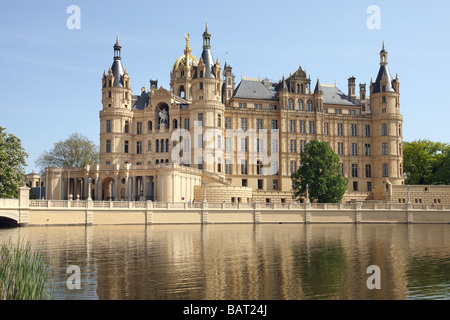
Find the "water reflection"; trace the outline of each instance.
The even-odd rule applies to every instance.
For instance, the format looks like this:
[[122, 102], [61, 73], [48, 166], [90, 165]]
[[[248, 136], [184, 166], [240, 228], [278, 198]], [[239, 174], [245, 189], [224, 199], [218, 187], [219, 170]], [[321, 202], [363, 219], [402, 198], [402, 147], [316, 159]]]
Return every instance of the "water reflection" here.
[[[299, 299], [448, 299], [450, 282], [450, 225], [204, 225], [101, 226], [33, 227], [14, 229], [0, 229], [0, 241], [10, 239], [27, 239], [36, 247], [40, 245], [45, 249], [54, 281], [54, 298], [59, 299], [241, 299], [249, 300], [258, 299], [288, 300]], [[66, 285], [67, 269], [71, 265], [78, 265], [81, 269], [81, 290], [69, 290]], [[381, 271], [381, 290], [369, 290], [365, 284], [369, 275], [365, 272], [369, 265], [378, 265]]]

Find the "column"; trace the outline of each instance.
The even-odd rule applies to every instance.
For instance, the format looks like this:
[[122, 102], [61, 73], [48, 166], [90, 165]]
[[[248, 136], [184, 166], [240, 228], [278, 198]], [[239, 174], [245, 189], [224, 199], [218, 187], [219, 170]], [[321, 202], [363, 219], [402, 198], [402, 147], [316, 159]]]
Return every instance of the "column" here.
[[113, 195], [114, 201], [119, 201], [120, 197], [120, 188], [119, 173], [117, 172], [115, 177], [114, 180], [114, 186]]
[[78, 178], [74, 178], [73, 189], [73, 200], [77, 200], [78, 190]]
[[157, 176], [154, 176], [153, 179], [154, 180], [153, 187], [153, 201], [157, 200]]
[[147, 199], [147, 190], [148, 192], [147, 183], [147, 176], [144, 175], [142, 178], [143, 188], [143, 201], [146, 201]]

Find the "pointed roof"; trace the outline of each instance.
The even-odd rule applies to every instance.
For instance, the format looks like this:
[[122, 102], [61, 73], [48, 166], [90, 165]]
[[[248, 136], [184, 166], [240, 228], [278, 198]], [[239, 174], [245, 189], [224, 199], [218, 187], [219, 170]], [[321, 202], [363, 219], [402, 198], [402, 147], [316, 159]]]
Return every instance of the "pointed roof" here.
[[372, 90], [371, 94], [376, 93], [378, 93], [382, 91], [382, 86], [381, 82], [386, 80], [386, 85], [385, 92], [395, 92], [395, 89], [393, 84], [394, 80], [391, 75], [389, 70], [388, 65], [386, 58], [387, 58], [387, 53], [385, 50], [384, 40], [383, 42], [383, 46], [379, 56], [383, 57], [385, 58], [380, 60], [380, 68], [376, 79], [372, 86]]
[[123, 76], [125, 73], [121, 60], [121, 56], [120, 54], [122, 46], [119, 43], [119, 35], [117, 34], [116, 38], [116, 42], [114, 46], [114, 61], [112, 65], [111, 70], [114, 76], [114, 80], [113, 85], [115, 87], [122, 87], [124, 86], [123, 81]]

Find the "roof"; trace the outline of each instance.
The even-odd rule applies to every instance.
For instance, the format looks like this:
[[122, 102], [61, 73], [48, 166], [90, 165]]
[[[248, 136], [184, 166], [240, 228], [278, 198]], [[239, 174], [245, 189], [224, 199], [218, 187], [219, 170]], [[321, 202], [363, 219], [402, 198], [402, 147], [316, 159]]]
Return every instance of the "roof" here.
[[134, 106], [133, 105], [133, 109], [138, 110], [144, 110], [147, 105], [148, 105], [150, 98], [150, 97], [149, 93], [144, 91], [144, 92], [141, 93], [141, 96], [133, 96], [133, 98], [137, 97], [137, 100]]
[[277, 92], [269, 89], [265, 86], [260, 81], [248, 80], [241, 80], [240, 84], [237, 87], [234, 92], [233, 98], [255, 99], [262, 100], [278, 100]]
[[111, 68], [114, 78], [113, 87], [123, 87], [123, 80], [124, 70], [121, 60], [114, 60], [113, 64]]
[[372, 87], [372, 94], [381, 92], [381, 82], [384, 76], [387, 81], [386, 86], [386, 92], [395, 92], [395, 90], [393, 84], [393, 79], [391, 75], [387, 66], [388, 65], [382, 65], [381, 64], [380, 69], [375, 82]]
[[340, 90], [334, 85], [325, 84], [321, 84], [319, 80], [313, 93], [322, 92], [323, 96], [323, 104], [327, 104], [347, 106], [359, 106]]

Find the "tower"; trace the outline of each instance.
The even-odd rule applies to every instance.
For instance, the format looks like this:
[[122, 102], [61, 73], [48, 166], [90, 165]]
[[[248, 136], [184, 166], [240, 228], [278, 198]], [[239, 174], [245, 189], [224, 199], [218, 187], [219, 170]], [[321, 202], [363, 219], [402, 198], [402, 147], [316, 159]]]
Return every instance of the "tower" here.
[[130, 80], [127, 69], [123, 69], [121, 53], [122, 48], [119, 42], [119, 36], [117, 35], [116, 42], [113, 47], [114, 49], [113, 64], [109, 69], [107, 74], [103, 73], [102, 84], [102, 101], [103, 107], [100, 113], [100, 157], [101, 165], [111, 165], [123, 163], [125, 161], [129, 161], [128, 157], [127, 147], [131, 148], [131, 131], [133, 118], [131, 108], [132, 91], [130, 88]]
[[223, 74], [224, 74], [223, 95], [223, 103], [226, 103], [232, 96], [235, 89], [235, 76], [232, 71], [232, 66], [228, 65], [226, 59], [225, 61], [224, 69]]
[[372, 170], [375, 188], [374, 193], [376, 198], [381, 199], [386, 192], [390, 185], [400, 185], [404, 183], [403, 171], [402, 134], [402, 126], [403, 118], [400, 112], [400, 97], [398, 77], [392, 78], [388, 67], [387, 54], [384, 43], [380, 52], [380, 68], [375, 82], [371, 82], [370, 89], [370, 101], [372, 117], [371, 126], [373, 151], [372, 160], [374, 169]]

